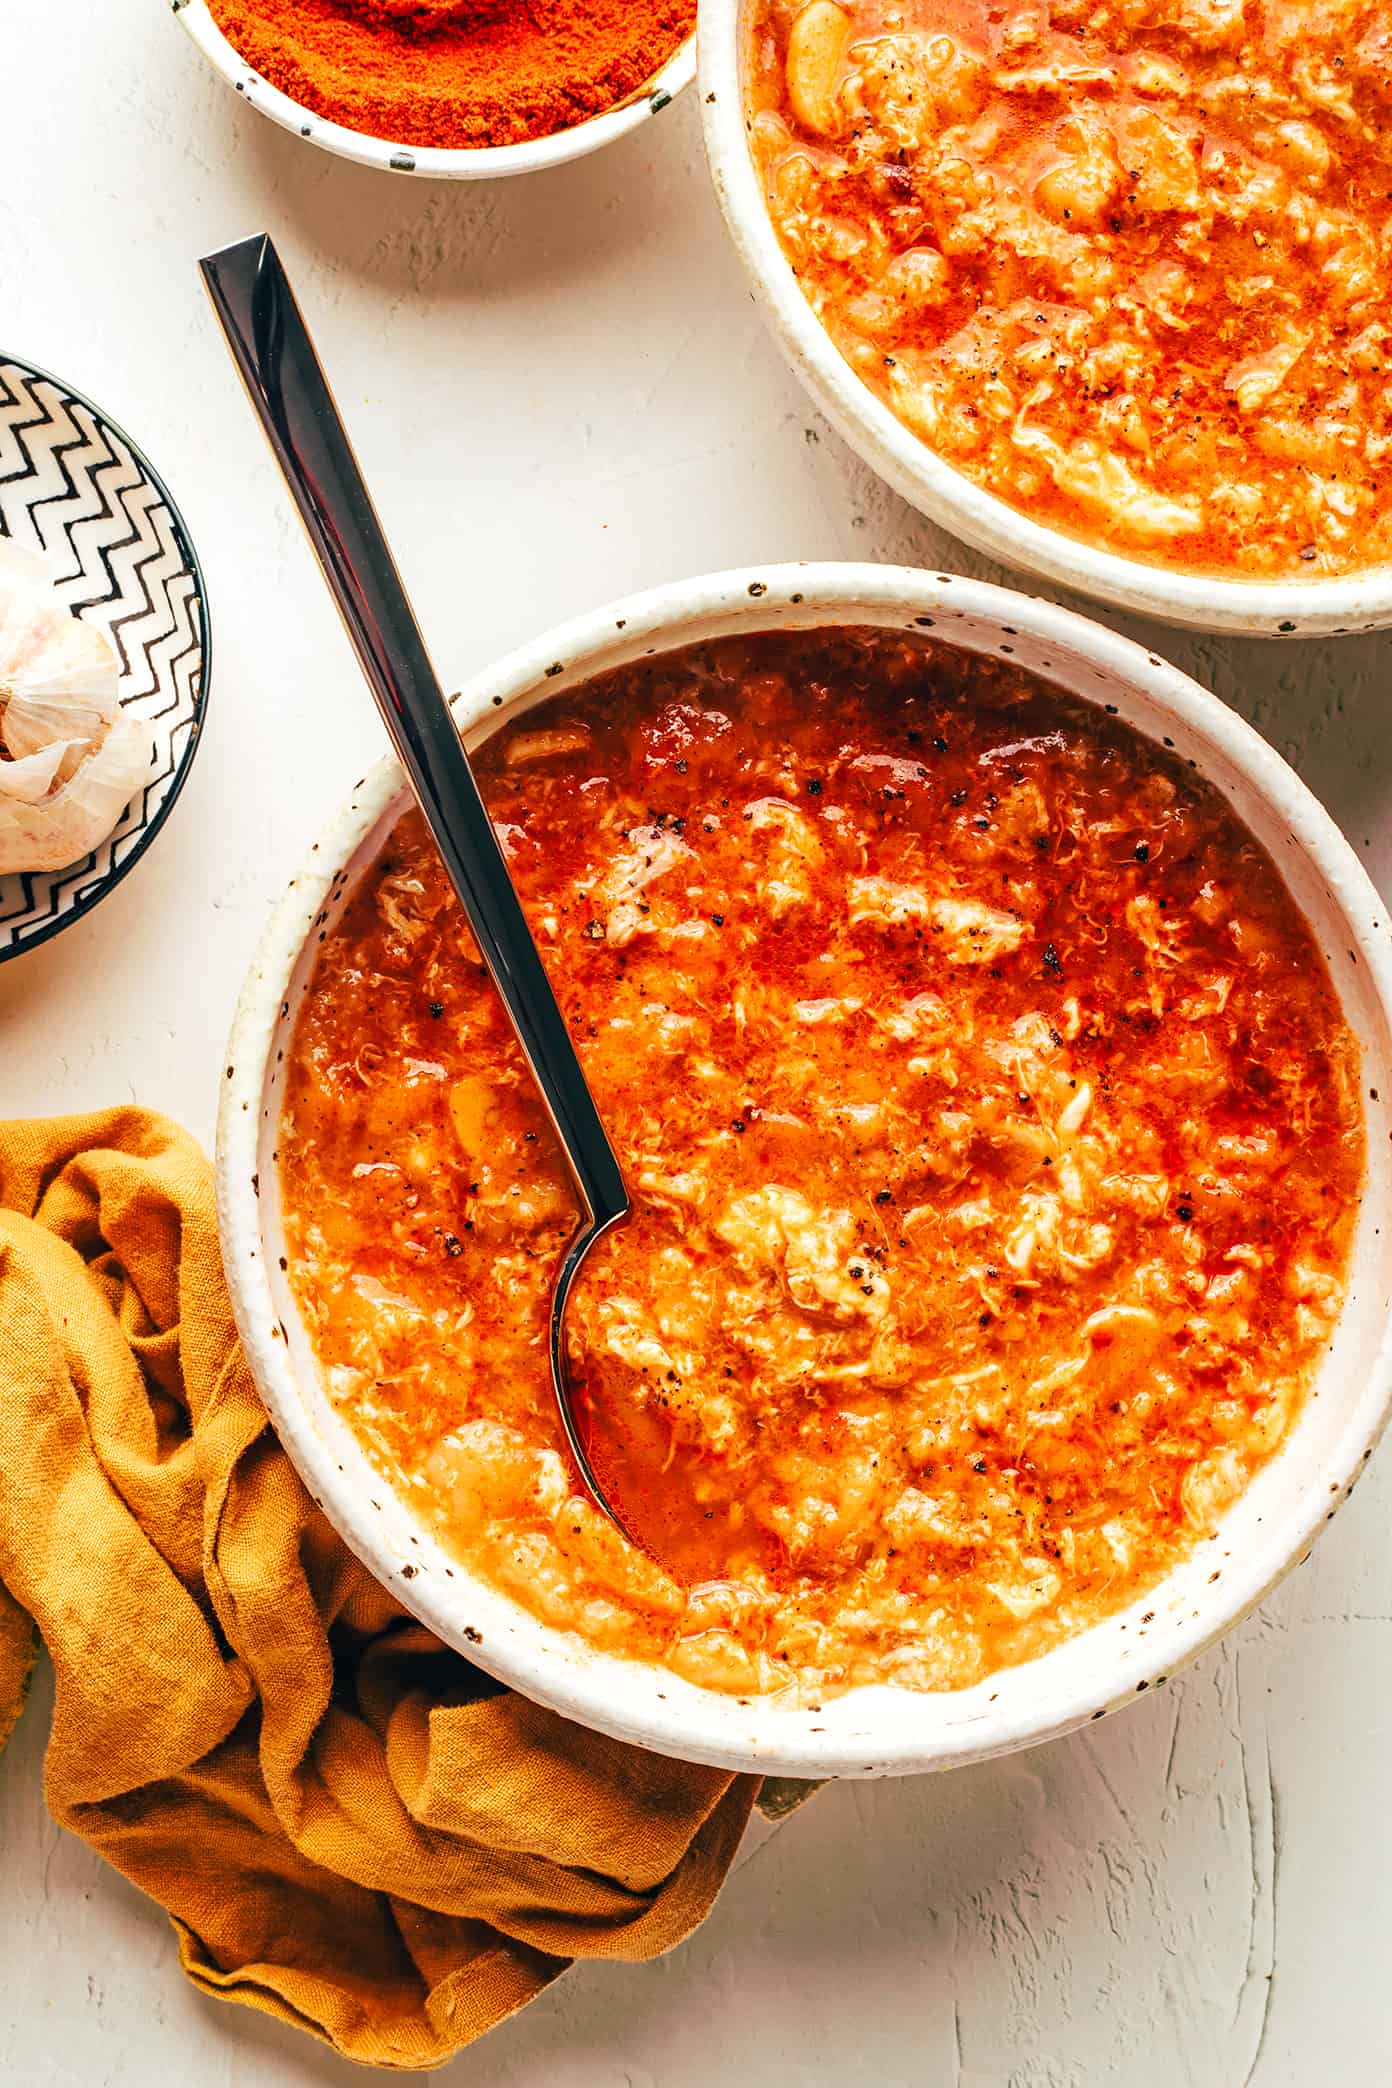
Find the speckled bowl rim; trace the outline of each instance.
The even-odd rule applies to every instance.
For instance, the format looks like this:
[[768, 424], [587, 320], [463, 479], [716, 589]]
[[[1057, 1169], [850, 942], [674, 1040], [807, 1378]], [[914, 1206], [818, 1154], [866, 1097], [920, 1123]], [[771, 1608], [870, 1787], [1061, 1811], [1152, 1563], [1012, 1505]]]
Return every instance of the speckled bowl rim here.
[[1280, 638], [1365, 632], [1392, 625], [1392, 565], [1333, 579], [1246, 582], [1178, 571], [1128, 558], [1045, 526], [981, 488], [916, 437], [848, 366], [812, 310], [777, 240], [750, 152], [741, 81], [741, 24], [751, 0], [699, 0], [698, 37], [700, 97], [709, 165], [725, 221], [769, 322], [790, 365], [839, 435], [905, 500], [982, 552], [1102, 602], [1163, 621], [1204, 631]]
[[[376, 1474], [326, 1400], [284, 1275], [275, 1164], [279, 1081], [299, 995], [327, 926], [406, 801], [400, 773], [388, 759], [364, 779], [321, 836], [275, 912], [241, 994], [224, 1071], [218, 1134], [218, 1198], [226, 1270], [244, 1347], [281, 1438], [312, 1494], [359, 1557], [433, 1632], [503, 1681], [586, 1726], [671, 1755], [733, 1768], [809, 1777], [898, 1773], [958, 1765], [1054, 1737], [1129, 1701], [1186, 1665], [1249, 1612], [1299, 1559], [1351, 1489], [1387, 1419], [1392, 1383], [1392, 955], [1382, 904], [1350, 846], [1298, 777], [1243, 720], [1157, 655], [1056, 605], [960, 577], [870, 565], [752, 568], [668, 585], [573, 620], [475, 677], [455, 703], [461, 728], [475, 745], [501, 720], [597, 672], [715, 632], [877, 621], [1016, 655], [1156, 730], [1232, 796], [1270, 848], [1309, 915], [1327, 912], [1335, 932], [1317, 932], [1346, 1005], [1364, 1009], [1365, 1074], [1382, 1099], [1366, 1102], [1371, 1166], [1359, 1226], [1355, 1284], [1316, 1392], [1288, 1442], [1191, 1559], [1131, 1609], [1034, 1660], [957, 1693], [919, 1694], [877, 1685], [801, 1711], [704, 1691], [661, 1669], [597, 1652], [534, 1618], [450, 1559]], [[1368, 1353], [1351, 1368], [1355, 1342]]]
[[695, 79], [695, 35], [689, 36], [646, 86], [615, 108], [548, 136], [506, 146], [450, 149], [398, 144], [334, 123], [293, 100], [259, 74], [222, 33], [204, 0], [172, 0], [174, 13], [213, 67], [248, 103], [289, 132], [343, 158], [382, 171], [436, 179], [490, 179], [534, 172], [575, 160], [625, 136], [668, 106]]

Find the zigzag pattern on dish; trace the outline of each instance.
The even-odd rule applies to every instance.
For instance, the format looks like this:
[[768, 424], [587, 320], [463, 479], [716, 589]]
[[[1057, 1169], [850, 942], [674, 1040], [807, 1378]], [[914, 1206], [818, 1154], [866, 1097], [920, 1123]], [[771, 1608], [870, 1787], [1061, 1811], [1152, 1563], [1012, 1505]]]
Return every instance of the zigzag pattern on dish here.
[[201, 729], [207, 632], [196, 562], [169, 498], [125, 438], [84, 400], [65, 391], [55, 380], [10, 359], [0, 359], [0, 533], [45, 554], [56, 564], [58, 592], [72, 609], [106, 630], [122, 659], [121, 704], [150, 725], [153, 755], [150, 777], [108, 840], [90, 855], [59, 872], [0, 877], [0, 960], [47, 937], [86, 910], [130, 867], [162, 823], [182, 782]]

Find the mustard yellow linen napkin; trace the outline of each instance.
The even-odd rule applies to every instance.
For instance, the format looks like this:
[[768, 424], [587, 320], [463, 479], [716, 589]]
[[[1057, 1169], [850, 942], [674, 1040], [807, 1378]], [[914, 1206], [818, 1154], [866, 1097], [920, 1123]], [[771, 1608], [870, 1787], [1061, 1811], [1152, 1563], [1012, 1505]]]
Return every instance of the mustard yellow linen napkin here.
[[210, 1168], [197, 1147], [172, 1123], [135, 1108], [46, 1122], [0, 1124], [0, 1744], [16, 1718], [32, 1654], [31, 1618], [51, 1654], [57, 1687], [45, 1787], [52, 1814], [168, 1910], [194, 1984], [310, 2029], [359, 2062], [403, 2068], [432, 2067], [533, 1996], [577, 1957], [646, 1958], [677, 1944], [707, 1913], [738, 1844], [758, 1785], [609, 1742], [501, 1690], [415, 1623], [344, 1547], [313, 1505], [271, 1431], [234, 1333], [218, 1249]]

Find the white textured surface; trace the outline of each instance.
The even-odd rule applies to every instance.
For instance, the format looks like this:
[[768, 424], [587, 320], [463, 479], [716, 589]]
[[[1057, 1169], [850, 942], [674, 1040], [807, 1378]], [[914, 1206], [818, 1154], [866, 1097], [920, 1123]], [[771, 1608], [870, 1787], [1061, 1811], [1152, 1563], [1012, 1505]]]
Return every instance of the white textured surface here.
[[[451, 679], [561, 615], [648, 582], [756, 558], [871, 556], [985, 571], [880, 489], [815, 421], [763, 335], [707, 195], [690, 102], [608, 154], [550, 176], [473, 192], [391, 181], [315, 155], [237, 105], [154, 0], [77, 10], [2, 0], [13, 62], [0, 78], [6, 176], [0, 210], [5, 348], [54, 367], [124, 421], [172, 482], [208, 568], [217, 652], [208, 735], [185, 797], [158, 848], [87, 923], [0, 973], [3, 1108], [13, 1113], [100, 1105], [129, 1095], [172, 1110], [208, 1137], [232, 996], [272, 896], [327, 813], [378, 748], [377, 728], [201, 301], [193, 261], [206, 248], [266, 226], [291, 265], [444, 671]], [[1392, 1452], [1384, 1451], [1308, 1566], [1216, 1657], [1130, 1711], [1049, 1749], [947, 1778], [831, 1790], [752, 1859], [687, 1949], [656, 1966], [580, 1970], [443, 2075], [463, 2088], [705, 2088], [715, 2080], [793, 2088], [823, 2080], [904, 2088], [1271, 2088], [1392, 2076]], [[0, 1772], [0, 2079], [19, 2088], [121, 2088], [155, 2079], [219, 2088], [311, 2088], [363, 2078], [293, 2033], [199, 1998], [181, 1982], [164, 1918], [46, 1820], [39, 1791], [47, 1690], [41, 1686]], [[1392, 892], [1392, 637], [1280, 647], [1143, 634], [1246, 712], [1297, 764]]]

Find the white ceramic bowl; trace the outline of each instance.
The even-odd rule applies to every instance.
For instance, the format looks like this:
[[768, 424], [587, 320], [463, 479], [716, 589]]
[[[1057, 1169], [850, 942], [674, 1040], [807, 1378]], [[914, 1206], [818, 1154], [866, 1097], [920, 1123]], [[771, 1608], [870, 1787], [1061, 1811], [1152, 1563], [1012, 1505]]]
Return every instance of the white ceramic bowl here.
[[1128, 558], [1048, 528], [978, 486], [917, 438], [859, 378], [838, 352], [804, 296], [776, 237], [750, 151], [742, 90], [745, 22], [751, 0], [700, 0], [698, 38], [700, 91], [708, 156], [718, 196], [731, 234], [784, 354], [824, 414], [846, 441], [905, 499], [982, 552], [1118, 607], [1200, 630], [1266, 636], [1341, 634], [1392, 626], [1392, 566], [1339, 579], [1247, 583], [1185, 572]]
[[380, 170], [439, 179], [488, 179], [533, 172], [579, 158], [624, 136], [667, 106], [695, 78], [695, 37], [689, 37], [644, 88], [619, 106], [551, 135], [507, 146], [447, 149], [398, 144], [334, 123], [294, 101], [256, 72], [222, 33], [204, 0], [174, 0], [176, 16], [218, 73], [253, 106], [287, 130], [346, 159]]
[[276, 912], [241, 998], [224, 1073], [218, 1147], [219, 1202], [225, 1259], [240, 1332], [281, 1438], [309, 1487], [351, 1547], [435, 1633], [507, 1683], [587, 1725], [683, 1758], [810, 1777], [905, 1772], [956, 1764], [1038, 1741], [1129, 1701], [1194, 1657], [1249, 1610], [1300, 1557], [1349, 1491], [1385, 1420], [1392, 1389], [1392, 966], [1382, 905], [1349, 845], [1294, 773], [1242, 720], [1172, 667], [1128, 641], [1054, 606], [977, 582], [881, 566], [827, 565], [754, 569], [670, 585], [573, 621], [476, 678], [456, 702], [470, 745], [543, 698], [653, 651], [732, 632], [847, 624], [923, 629], [981, 654], [1007, 653], [1076, 695], [1110, 705], [1151, 739], [1163, 739], [1218, 785], [1273, 856], [1320, 942], [1348, 1017], [1364, 1045], [1370, 1165], [1347, 1304], [1323, 1374], [1287, 1444], [1194, 1555], [1132, 1608], [1038, 1659], [956, 1693], [917, 1694], [882, 1686], [857, 1690], [811, 1711], [710, 1693], [660, 1669], [602, 1654], [541, 1623], [451, 1561], [376, 1473], [327, 1399], [284, 1272], [276, 1136], [285, 1057], [322, 936], [407, 802], [399, 770], [388, 760], [365, 779], [319, 841]]

